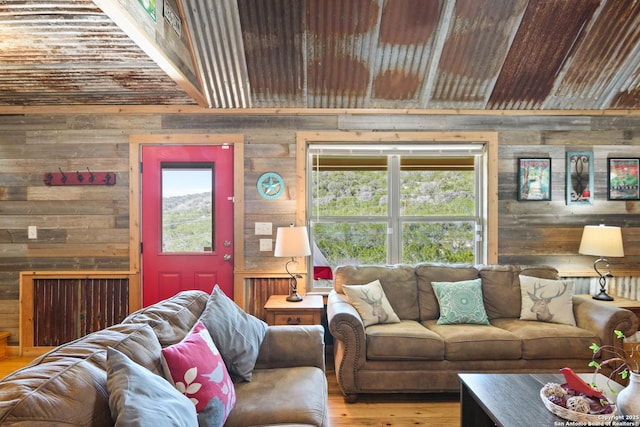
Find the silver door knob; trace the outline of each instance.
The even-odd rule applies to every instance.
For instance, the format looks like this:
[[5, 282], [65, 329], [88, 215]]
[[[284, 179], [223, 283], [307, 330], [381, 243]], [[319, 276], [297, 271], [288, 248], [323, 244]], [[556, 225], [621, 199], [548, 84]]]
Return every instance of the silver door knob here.
[[231, 259], [231, 255], [229, 254], [224, 254], [223, 258], [225, 262], [226, 261], [232, 260]]

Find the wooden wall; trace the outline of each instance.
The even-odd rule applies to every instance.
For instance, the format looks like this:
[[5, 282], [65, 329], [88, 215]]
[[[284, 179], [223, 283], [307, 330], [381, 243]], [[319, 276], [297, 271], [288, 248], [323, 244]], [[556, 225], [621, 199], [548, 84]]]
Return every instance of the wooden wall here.
[[[254, 222], [273, 222], [274, 229], [295, 221], [295, 131], [378, 130], [497, 131], [499, 135], [499, 263], [550, 263], [569, 275], [591, 275], [593, 258], [576, 255], [584, 224], [603, 224], [624, 226], [625, 258], [612, 260], [614, 271], [640, 275], [640, 202], [606, 201], [606, 156], [640, 157], [640, 114], [630, 114], [504, 114], [469, 113], [447, 114], [350, 114], [346, 112], [275, 112], [240, 114], [208, 112], [185, 113], [171, 107], [141, 113], [133, 107], [123, 107], [118, 113], [114, 110], [68, 109], [61, 113], [54, 109], [0, 116], [0, 330], [11, 331], [10, 344], [17, 345], [19, 271], [58, 270], [129, 270], [128, 143], [130, 134], [169, 133], [235, 133], [244, 135], [245, 264], [235, 269], [244, 272], [281, 272], [283, 263], [269, 252], [259, 252], [259, 236], [254, 235]], [[551, 202], [517, 202], [516, 197], [516, 159], [520, 156], [552, 157], [553, 189]], [[595, 203], [591, 206], [567, 206], [565, 202], [565, 152], [593, 151], [595, 159]], [[86, 171], [87, 166], [93, 171], [114, 171], [117, 175], [116, 186], [46, 187], [42, 177], [48, 171]], [[281, 173], [288, 184], [284, 195], [276, 201], [265, 201], [258, 196], [255, 186], [258, 177], [267, 170]], [[38, 240], [28, 240], [26, 230], [29, 225], [38, 226]]]

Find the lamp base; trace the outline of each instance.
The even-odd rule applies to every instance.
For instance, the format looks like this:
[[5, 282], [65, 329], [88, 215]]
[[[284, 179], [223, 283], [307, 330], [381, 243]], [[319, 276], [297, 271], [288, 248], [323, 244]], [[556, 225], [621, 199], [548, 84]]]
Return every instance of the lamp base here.
[[612, 301], [615, 299], [614, 298], [607, 294], [605, 290], [600, 290], [600, 292], [592, 297], [594, 299], [604, 301]]
[[609, 264], [607, 258], [601, 257], [594, 262], [594, 268], [596, 272], [599, 276], [598, 283], [599, 281], [600, 290], [598, 294], [593, 296], [593, 299], [605, 301], [612, 301], [615, 299], [606, 293], [606, 281], [607, 277], [613, 277], [610, 271], [603, 275], [598, 269], [598, 263], [605, 262], [605, 268], [609, 269]]
[[289, 295], [286, 299], [286, 301], [293, 302], [299, 302], [304, 299], [297, 293], [297, 278], [302, 277], [301, 275], [293, 274], [289, 271], [288, 265], [296, 260], [292, 257], [290, 261], [285, 264], [285, 268], [286, 272], [290, 275], [289, 283], [290, 287], [290, 291]]
[[293, 293], [286, 297], [286, 300], [290, 302], [299, 302], [303, 300], [303, 299], [297, 292], [293, 292]]

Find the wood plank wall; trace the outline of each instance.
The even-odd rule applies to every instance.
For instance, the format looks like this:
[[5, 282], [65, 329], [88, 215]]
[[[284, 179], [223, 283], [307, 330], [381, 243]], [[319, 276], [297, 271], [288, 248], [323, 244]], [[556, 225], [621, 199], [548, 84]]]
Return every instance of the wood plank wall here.
[[[254, 222], [272, 222], [275, 229], [295, 221], [295, 131], [377, 130], [438, 131], [499, 131], [499, 263], [551, 264], [564, 271], [592, 273], [593, 258], [576, 255], [582, 229], [585, 224], [623, 225], [626, 257], [613, 262], [614, 270], [640, 271], [640, 202], [606, 201], [606, 156], [640, 157], [640, 114], [630, 114], [530, 114], [522, 113], [383, 114], [338, 112], [296, 112], [235, 114], [221, 112], [181, 113], [177, 107], [168, 107], [149, 113], [123, 107], [120, 113], [88, 109], [40, 110], [24, 114], [0, 115], [0, 330], [11, 331], [10, 344], [17, 345], [18, 327], [19, 272], [45, 270], [129, 270], [128, 153], [128, 135], [154, 133], [243, 133], [245, 142], [245, 265], [235, 268], [246, 273], [277, 273], [282, 271], [282, 261], [259, 249], [259, 236], [254, 235]], [[552, 202], [517, 202], [516, 197], [516, 159], [520, 156], [547, 156], [552, 158], [553, 183]], [[592, 206], [567, 206], [565, 202], [565, 152], [577, 150], [594, 151], [596, 173], [595, 202]], [[86, 171], [87, 166], [93, 171], [115, 171], [118, 183], [111, 187], [46, 187], [42, 177], [48, 171]], [[268, 170], [282, 174], [287, 184], [285, 194], [277, 201], [264, 201], [255, 190], [256, 178]], [[38, 239], [29, 241], [26, 230], [29, 225], [38, 226]]]

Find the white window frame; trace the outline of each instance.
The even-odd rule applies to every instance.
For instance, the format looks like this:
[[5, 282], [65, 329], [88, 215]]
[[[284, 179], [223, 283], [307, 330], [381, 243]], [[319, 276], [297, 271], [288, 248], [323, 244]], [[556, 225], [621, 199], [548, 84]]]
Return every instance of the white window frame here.
[[[482, 203], [478, 204], [477, 208], [480, 219], [476, 231], [479, 235], [476, 260], [480, 263], [497, 263], [497, 152], [498, 136], [495, 132], [484, 133], [478, 132], [318, 132], [299, 132], [297, 136], [296, 157], [297, 186], [296, 195], [297, 208], [296, 219], [297, 224], [310, 226], [312, 219], [308, 217], [307, 189], [309, 184], [307, 172], [308, 166], [308, 146], [327, 145], [337, 147], [345, 145], [384, 147], [386, 145], [412, 146], [417, 147], [429, 144], [432, 148], [438, 145], [463, 147], [473, 145], [475, 150], [481, 145], [483, 154], [476, 158], [476, 170], [481, 171], [476, 182], [478, 194], [482, 194]], [[307, 290], [311, 292], [326, 292], [326, 288], [313, 288], [312, 271], [312, 262], [310, 259], [307, 263]]]

